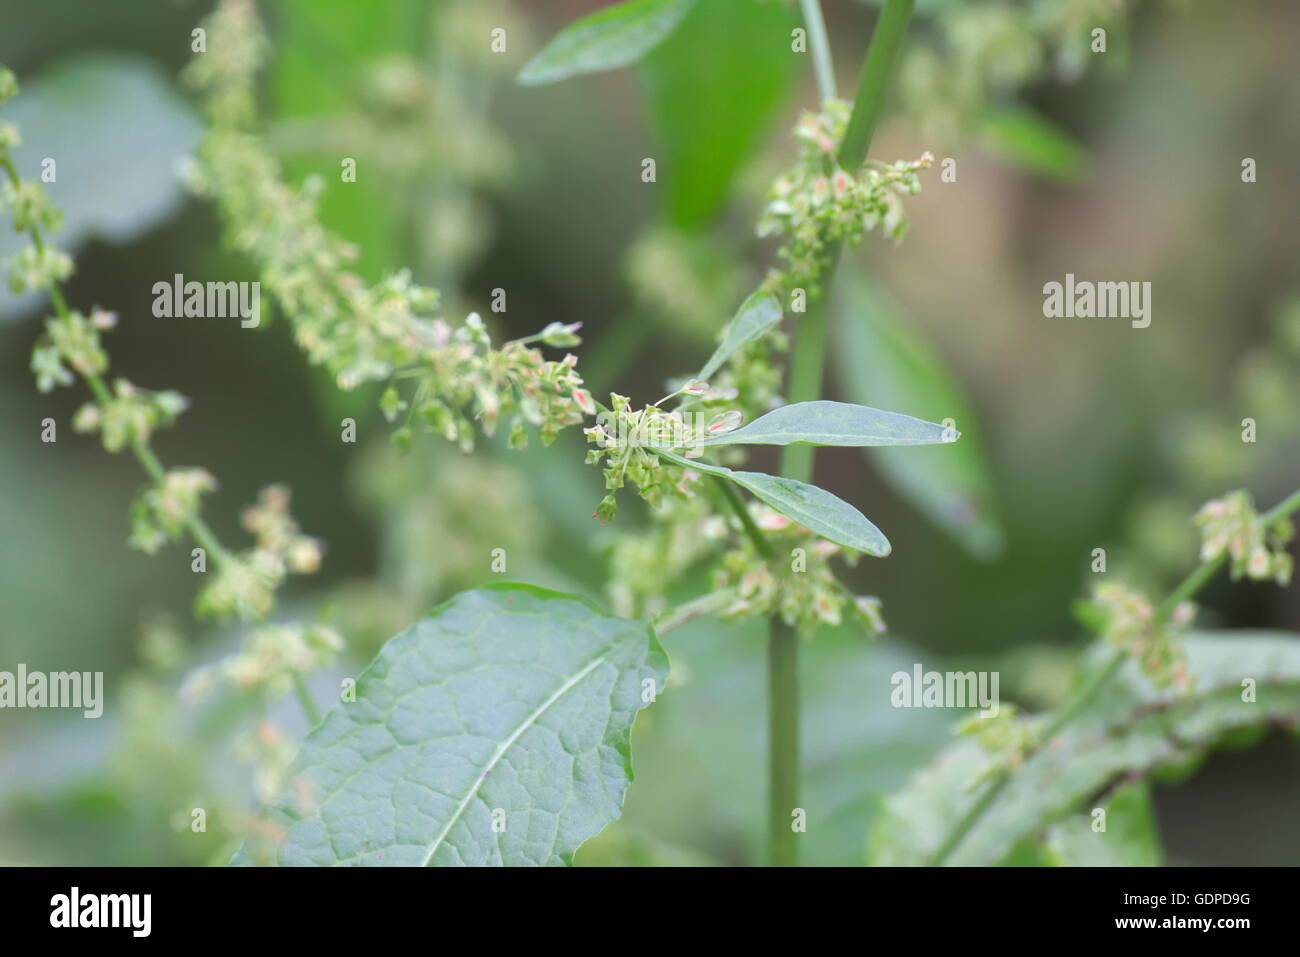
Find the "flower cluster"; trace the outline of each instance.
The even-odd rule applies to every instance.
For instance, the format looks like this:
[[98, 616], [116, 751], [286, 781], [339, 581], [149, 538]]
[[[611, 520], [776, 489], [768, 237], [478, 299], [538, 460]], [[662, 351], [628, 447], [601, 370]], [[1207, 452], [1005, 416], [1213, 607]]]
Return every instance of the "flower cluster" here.
[[[282, 795], [289, 782], [289, 775], [297, 748], [294, 738], [269, 721], [260, 721], [253, 727], [245, 730], [233, 741], [232, 754], [239, 761], [253, 767], [253, 790], [262, 806], [270, 804]], [[264, 828], [251, 828], [250, 843], [256, 847], [273, 840], [273, 831], [268, 833]], [[273, 850], [265, 860], [268, 865], [276, 862]], [[279, 841], [284, 840], [281, 833]]]
[[726, 528], [714, 515], [712, 503], [702, 496], [680, 497], [666, 498], [663, 504], [652, 512], [652, 522], [646, 527], [618, 533], [610, 548], [608, 593], [613, 611], [623, 617], [651, 617], [665, 610], [667, 586], [710, 553], [719, 549], [726, 543]]
[[200, 468], [173, 468], [157, 483], [141, 492], [132, 504], [130, 545], [148, 554], [155, 554], [166, 542], [178, 540], [200, 513], [200, 495], [217, 490], [216, 480], [207, 470]]
[[1183, 651], [1177, 637], [1195, 618], [1195, 606], [1187, 601], [1176, 607], [1168, 622], [1159, 620], [1151, 603], [1144, 595], [1116, 582], [1095, 586], [1091, 604], [1100, 614], [1101, 632], [1103, 641], [1133, 657], [1157, 688], [1171, 687], [1182, 694], [1191, 690], [1192, 680], [1185, 663]]
[[915, 161], [899, 161], [891, 166], [871, 163], [858, 172], [843, 169], [835, 156], [846, 127], [851, 106], [843, 100], [828, 100], [822, 113], [804, 113], [794, 130], [801, 147], [795, 167], [774, 183], [757, 230], [760, 236], [779, 234], [786, 240], [779, 253], [786, 271], [770, 276], [768, 282], [778, 291], [804, 287], [810, 296], [818, 295], [817, 281], [829, 262], [829, 245], [841, 241], [857, 244], [865, 233], [879, 226], [891, 238], [900, 239], [907, 225], [900, 197], [921, 191], [917, 172], [932, 165], [933, 157], [927, 152]]
[[36, 377], [38, 391], [48, 392], [57, 386], [72, 385], [74, 371], [91, 383], [100, 398], [82, 406], [74, 416], [73, 427], [80, 433], [99, 432], [104, 448], [112, 453], [146, 444], [158, 427], [171, 425], [188, 406], [188, 399], [173, 390], [144, 390], [123, 379], [116, 379], [110, 393], [99, 378], [109, 369], [109, 358], [101, 343], [100, 333], [116, 326], [117, 314], [95, 308], [88, 317], [76, 311], [67, 311], [46, 320], [44, 332], [33, 348], [30, 368]]
[[457, 443], [467, 451], [473, 447], [475, 432], [470, 416], [478, 420], [485, 433], [492, 436], [502, 419], [509, 419], [509, 444], [513, 449], [527, 445], [527, 425], [537, 428], [542, 444], [550, 444], [561, 428], [581, 423], [584, 415], [595, 413], [595, 404], [576, 371], [577, 356], [568, 353], [561, 361], [548, 360], [528, 343], [538, 341], [553, 347], [577, 344], [576, 325], [553, 323], [536, 336], [507, 343], [495, 350], [481, 318], [474, 312], [455, 332], [441, 319], [431, 323], [432, 337], [418, 366], [399, 375], [400, 380], [414, 379], [416, 383], [411, 400], [403, 399], [395, 382], [384, 391], [380, 407], [390, 422], [406, 412], [406, 423], [393, 434], [398, 447], [408, 447], [413, 434], [412, 421], [417, 419], [427, 430]]
[[268, 625], [254, 629], [246, 634], [237, 652], [213, 664], [196, 669], [188, 675], [182, 689], [182, 695], [192, 701], [199, 701], [222, 686], [239, 693], [259, 690], [277, 696], [291, 691], [296, 676], [304, 676], [330, 664], [344, 647], [343, 639], [332, 627], [318, 623], [306, 624], [293, 623]]
[[116, 323], [116, 314], [95, 309], [88, 318], [77, 312], [47, 319], [43, 335], [34, 346], [30, 368], [36, 377], [38, 390], [46, 394], [57, 386], [69, 386], [74, 380], [73, 371], [83, 376], [104, 374], [108, 367], [108, 357], [101, 344], [100, 332], [112, 328]]
[[[434, 313], [440, 300], [437, 291], [414, 283], [406, 270], [370, 285], [349, 269], [358, 251], [323, 227], [318, 218], [318, 200], [324, 181], [312, 177], [297, 191], [285, 183], [280, 165], [246, 129], [253, 116], [245, 109], [264, 36], [249, 3], [223, 4], [209, 23], [209, 48], [229, 47], [247, 52], [224, 66], [196, 56], [187, 78], [207, 96], [214, 123], [189, 174], [193, 190], [216, 200], [231, 228], [232, 244], [257, 264], [262, 282], [292, 322], [295, 338], [312, 362], [332, 371], [340, 388], [350, 389], [369, 381], [394, 380], [384, 394], [383, 411], [392, 420], [409, 407], [408, 423], [393, 437], [401, 446], [411, 442], [410, 420], [417, 414], [428, 428], [468, 448], [473, 444], [472, 415], [491, 433], [500, 418], [511, 416], [511, 445], [524, 444], [526, 423], [539, 427], [542, 442], [551, 442], [560, 428], [580, 423], [591, 404], [574, 369], [575, 357], [547, 362], [527, 341], [578, 343], [572, 327], [554, 324], [541, 334], [494, 349], [481, 319], [474, 313], [455, 331]], [[403, 400], [395, 381], [415, 379], [415, 395]]]
[[1038, 744], [1033, 724], [1020, 715], [1017, 707], [1010, 703], [1000, 703], [996, 714], [987, 716], [977, 713], [963, 720], [957, 727], [957, 734], [974, 737], [985, 750], [997, 759], [982, 771], [967, 787], [973, 789], [1003, 768], [1013, 773], [1018, 771], [1028, 756]]
[[61, 216], [57, 208], [52, 205], [41, 183], [33, 181], [19, 181], [18, 183], [6, 182], [0, 189], [0, 211], [8, 209], [15, 232], [26, 232], [34, 226], [46, 231], [56, 231], [61, 223]]
[[[199, 593], [198, 610], [253, 620], [264, 618], [273, 607], [275, 590], [289, 572], [312, 573], [320, 566], [320, 542], [303, 534], [288, 512], [289, 493], [278, 485], [264, 490], [257, 505], [244, 511], [243, 524], [257, 539], [253, 549], [234, 556], [220, 546], [200, 518], [200, 497], [216, 488], [214, 476], [200, 468], [165, 469], [148, 446], [154, 429], [173, 422], [189, 403], [178, 392], [143, 390], [120, 378], [110, 388], [103, 379], [110, 362], [100, 334], [116, 326], [116, 315], [96, 307], [88, 316], [68, 309], [58, 285], [72, 273], [71, 260], [46, 245], [41, 232], [57, 226], [58, 216], [38, 187], [20, 180], [6, 150], [19, 139], [11, 126], [0, 132], [0, 168], [8, 178], [0, 198], [17, 230], [30, 234], [31, 245], [17, 257], [10, 279], [15, 290], [40, 289], [48, 293], [55, 310], [33, 348], [31, 367], [41, 392], [73, 384], [74, 373], [84, 379], [95, 397], [73, 417], [78, 432], [97, 432], [110, 453], [130, 448], [154, 481], [138, 495], [132, 506], [130, 544], [151, 554], [188, 529], [217, 566], [210, 583]], [[342, 647], [337, 633], [321, 626], [281, 626], [259, 629], [246, 637], [242, 652], [219, 666], [239, 687], [262, 684], [279, 693], [294, 676], [320, 666]], [[0, 100], [12, 95], [16, 86], [12, 74], [0, 67]], [[222, 11], [247, 9], [242, 0], [222, 7]]]
[[[717, 413], [707, 420], [679, 409], [665, 410], [657, 403], [634, 410], [628, 397], [613, 393], [611, 397], [611, 411], [599, 415], [596, 425], [583, 430], [593, 448], [587, 452], [586, 464], [602, 464], [607, 493], [594, 514], [603, 524], [610, 521], [617, 511], [616, 492], [628, 481], [632, 482], [643, 499], [654, 508], [670, 497], [690, 497], [700, 473], [664, 459], [658, 453], [663, 450], [674, 450], [686, 457], [698, 456], [698, 442], [703, 438], [735, 429], [741, 423], [741, 413], [735, 409]], [[688, 396], [706, 397], [712, 391], [708, 383], [696, 380], [686, 384], [681, 391]]]
[[213, 580], [199, 594], [196, 607], [200, 613], [223, 617], [234, 614], [246, 622], [264, 619], [274, 605], [274, 593], [288, 573], [313, 574], [320, 566], [323, 545], [318, 540], [301, 534], [298, 524], [289, 514], [289, 491], [283, 486], [274, 485], [261, 490], [257, 505], [246, 508], [241, 517], [242, 524], [256, 539], [254, 547], [243, 554], [222, 556]]
[[886, 631], [879, 598], [853, 595], [835, 576], [829, 561], [841, 553], [849, 565], [855, 564], [859, 554], [816, 537], [791, 520], [762, 505], [750, 505], [750, 513], [778, 556], [790, 555], [790, 561], [767, 561], [748, 537], [742, 537], [738, 547], [727, 554], [713, 577], [715, 588], [734, 590], [735, 598], [720, 614], [725, 619], [776, 615], [808, 637], [822, 625], [838, 626], [843, 622], [846, 611], [874, 637]]
[[[59, 212], [50, 202], [42, 185], [38, 182], [19, 179], [9, 154], [11, 149], [21, 144], [21, 137], [16, 125], [0, 122], [0, 172], [8, 176], [0, 186], [0, 213], [7, 212], [13, 229], [20, 233], [33, 233], [33, 242], [13, 257], [9, 266], [9, 287], [16, 296], [29, 291], [51, 290], [72, 275], [73, 264], [69, 255], [39, 239], [41, 230], [48, 232], [58, 230], [61, 220]], [[9, 91], [8, 95], [0, 96], [1, 103], [17, 90], [16, 80], [10, 71], [0, 67], [0, 86]]]
[[1285, 548], [1295, 532], [1290, 521], [1277, 522], [1271, 527], [1265, 527], [1248, 492], [1239, 490], [1207, 502], [1193, 518], [1202, 535], [1201, 560], [1206, 561], [1214, 560], [1226, 552], [1230, 561], [1231, 575], [1234, 580], [1244, 576], [1254, 580], [1272, 580], [1283, 587], [1289, 583], [1293, 569], [1293, 560]]
[[147, 443], [157, 427], [172, 425], [180, 413], [188, 407], [188, 399], [173, 390], [154, 391], [141, 389], [124, 379], [116, 379], [111, 397], [83, 405], [75, 415], [73, 423], [76, 430], [83, 433], [98, 431], [105, 449], [112, 453]]

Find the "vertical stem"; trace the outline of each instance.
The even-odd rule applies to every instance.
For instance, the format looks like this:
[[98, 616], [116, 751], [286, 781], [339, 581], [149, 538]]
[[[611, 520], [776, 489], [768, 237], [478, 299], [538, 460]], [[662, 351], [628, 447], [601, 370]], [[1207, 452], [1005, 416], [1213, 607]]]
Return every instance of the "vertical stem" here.
[[[769, 648], [769, 835], [771, 863], [778, 866], [796, 866], [797, 856], [791, 813], [799, 804], [799, 777], [798, 635], [777, 616], [770, 621]], [[881, 112], [888, 81], [897, 62], [914, 0], [886, 0], [868, 49], [848, 127], [838, 155], [842, 166], [854, 168], [862, 164]], [[820, 278], [821, 293], [812, 301], [795, 332], [788, 397], [791, 402], [812, 401], [820, 397], [828, 319], [828, 287], [838, 261], [840, 246], [833, 243], [827, 250], [827, 265]], [[811, 480], [813, 446], [789, 445], [782, 450], [781, 475], [805, 482]]]
[[841, 165], [848, 168], [857, 167], [864, 161], [882, 109], [890, 78], [898, 61], [903, 39], [915, 0], [887, 0], [877, 22], [864, 64], [847, 130], [840, 146], [839, 157]]
[[[821, 396], [829, 312], [829, 294], [828, 285], [838, 262], [840, 248], [837, 243], [829, 250], [830, 260], [823, 274], [820, 293], [811, 299], [806, 312], [799, 318], [794, 336], [787, 393], [790, 402], [813, 401]], [[800, 443], [787, 445], [782, 448], [780, 469], [782, 476], [807, 483], [812, 479], [814, 446]]]
[[832, 57], [819, 0], [801, 0], [802, 12], [808, 36], [820, 96], [823, 103], [837, 96], [834, 70]]
[[798, 806], [799, 760], [798, 635], [794, 629], [778, 617], [772, 617], [769, 645], [769, 825], [771, 864], [780, 867], [797, 867], [798, 859], [792, 812]]

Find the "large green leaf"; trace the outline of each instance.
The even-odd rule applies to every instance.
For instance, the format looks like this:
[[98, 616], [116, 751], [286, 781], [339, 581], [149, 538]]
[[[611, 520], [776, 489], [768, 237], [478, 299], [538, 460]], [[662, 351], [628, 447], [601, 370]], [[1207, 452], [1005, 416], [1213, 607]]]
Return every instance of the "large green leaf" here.
[[870, 555], [881, 557], [889, 554], [892, 547], [881, 531], [854, 507], [823, 489], [792, 479], [760, 473], [741, 471], [685, 458], [663, 450], [656, 450], [658, 454], [676, 463], [703, 473], [724, 478], [746, 489], [771, 508], [825, 539]]
[[759, 150], [799, 71], [810, 69], [807, 57], [791, 54], [791, 30], [796, 24], [792, 5], [756, 0], [709, 0], [697, 3], [672, 36], [644, 60], [639, 73], [648, 96], [650, 119], [662, 145], [658, 158], [658, 181], [664, 189], [668, 220], [680, 228], [701, 228], [710, 223], [723, 205], [738, 171]]
[[721, 341], [696, 378], [707, 381], [728, 358], [746, 345], [762, 337], [782, 319], [782, 312], [779, 300], [769, 293], [758, 291], [749, 296], [723, 330]]
[[[1263, 632], [1218, 632], [1184, 636], [1189, 671], [1195, 678], [1195, 692], [1184, 699], [1154, 689], [1130, 662], [1055, 739], [1026, 762], [946, 862], [957, 866], [1000, 863], [1021, 842], [1041, 836], [1048, 827], [1092, 810], [1091, 798], [1122, 781], [1146, 774], [1187, 774], [1219, 743], [1247, 740], [1271, 722], [1292, 722], [1300, 712], [1300, 635]], [[986, 786], [970, 787], [992, 760], [976, 740], [964, 737], [949, 745], [901, 791], [888, 799], [874, 829], [868, 860], [875, 864], [912, 865], [925, 863]], [[1243, 680], [1254, 681], [1256, 701], [1243, 701]]]
[[558, 81], [575, 75], [620, 68], [634, 63], [668, 37], [679, 26], [696, 0], [629, 0], [605, 8], [562, 29], [518, 74], [518, 82], [525, 85], [538, 85]]
[[609, 616], [579, 598], [530, 586], [509, 584], [462, 593], [386, 644], [357, 682], [355, 701], [338, 703], [308, 736], [297, 759], [290, 793], [273, 814], [287, 832], [278, 859], [288, 865], [568, 865], [578, 847], [618, 816], [632, 773], [629, 738], [635, 716], [664, 684], [668, 661], [648, 625]]
[[706, 437], [696, 444], [703, 446], [746, 444], [778, 445], [801, 444], [854, 447], [939, 444], [956, 441], [959, 435], [956, 431], [906, 415], [831, 400], [817, 400], [786, 405], [763, 415], [739, 429]]
[[941, 450], [878, 448], [867, 453], [893, 488], [961, 542], [971, 552], [982, 559], [995, 556], [1002, 548], [1002, 534], [996, 515], [990, 478], [973, 413], [950, 374], [927, 342], [897, 320], [895, 308], [865, 277], [845, 262], [841, 295], [836, 298], [837, 315], [832, 353], [840, 389], [851, 401], [868, 406], [903, 409], [936, 422], [951, 419], [964, 438], [954, 447]]

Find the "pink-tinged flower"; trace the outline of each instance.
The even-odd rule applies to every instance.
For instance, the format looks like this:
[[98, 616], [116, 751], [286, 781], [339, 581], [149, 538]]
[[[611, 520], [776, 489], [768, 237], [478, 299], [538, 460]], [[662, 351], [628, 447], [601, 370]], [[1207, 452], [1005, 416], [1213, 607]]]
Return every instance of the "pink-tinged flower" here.
[[593, 416], [596, 412], [596, 407], [593, 399], [590, 393], [584, 389], [574, 389], [573, 396], [575, 401], [584, 414]]
[[742, 413], [738, 410], [732, 410], [718, 415], [708, 425], [706, 431], [711, 435], [732, 431], [740, 425], [742, 420]]

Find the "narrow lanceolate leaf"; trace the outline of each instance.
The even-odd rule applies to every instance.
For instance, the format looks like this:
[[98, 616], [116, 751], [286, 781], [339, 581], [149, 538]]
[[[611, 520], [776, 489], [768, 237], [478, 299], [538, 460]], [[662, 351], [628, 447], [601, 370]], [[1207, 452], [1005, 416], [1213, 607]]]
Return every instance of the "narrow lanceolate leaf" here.
[[1001, 551], [1003, 541], [990, 474], [974, 415], [958, 384], [930, 343], [915, 333], [915, 324], [899, 321], [895, 306], [864, 276], [847, 263], [841, 295], [837, 299], [832, 356], [840, 389], [848, 399], [864, 405], [905, 410], [936, 422], [950, 421], [964, 436], [954, 447], [941, 449], [873, 448], [866, 452], [887, 482], [977, 557], [990, 559]]
[[638, 71], [646, 93], [647, 113], [658, 135], [658, 179], [668, 220], [678, 229], [702, 230], [721, 210], [742, 166], [759, 148], [801, 71], [800, 57], [790, 55], [791, 29], [799, 24], [794, 5], [758, 0], [713, 0], [697, 3], [670, 38], [643, 60]]
[[[1054, 740], [1027, 760], [946, 862], [955, 865], [991, 865], [1003, 862], [1027, 842], [1044, 843], [1058, 854], [1081, 820], [1086, 822], [1094, 806], [1104, 806], [1107, 791], [1121, 782], [1189, 774], [1216, 745], [1227, 742], [1241, 744], [1264, 732], [1270, 724], [1293, 728], [1300, 711], [1300, 635], [1247, 631], [1189, 634], [1183, 638], [1189, 671], [1196, 683], [1187, 698], [1154, 690], [1130, 662]], [[971, 788], [993, 759], [973, 738], [962, 738], [947, 747], [901, 791], [887, 799], [873, 829], [868, 861], [886, 865], [926, 864], [954, 824], [970, 809], [988, 783]], [[1106, 856], [1102, 848], [1094, 847], [1098, 858]]]
[[763, 292], [754, 292], [743, 304], [724, 330], [720, 344], [696, 378], [707, 382], [728, 358], [746, 345], [762, 337], [782, 319], [782, 312], [779, 300], [773, 295]]
[[658, 449], [657, 454], [676, 463], [703, 473], [722, 477], [748, 490], [756, 497], [779, 513], [827, 540], [873, 556], [882, 557], [889, 554], [892, 547], [881, 531], [854, 507], [823, 489], [792, 479], [760, 473], [731, 470], [724, 467], [689, 459]]
[[1065, 131], [1037, 112], [1024, 107], [1012, 107], [990, 111], [983, 119], [983, 127], [987, 140], [994, 149], [1022, 167], [1050, 179], [1066, 182], [1078, 182], [1087, 167], [1087, 159], [1083, 147]]
[[704, 446], [743, 444], [784, 445], [799, 443], [823, 446], [849, 446], [853, 447], [938, 444], [955, 441], [960, 436], [956, 430], [906, 415], [836, 401], [818, 400], [787, 405], [765, 414], [736, 430], [706, 437], [696, 444]]
[[525, 585], [505, 585], [462, 593], [389, 642], [356, 682], [356, 700], [338, 703], [308, 736], [297, 759], [289, 792], [272, 817], [285, 830], [278, 861], [285, 865], [568, 865], [580, 844], [618, 817], [632, 772], [628, 737], [636, 714], [661, 689], [667, 670], [666, 656], [647, 624], [609, 616], [579, 598]]
[[634, 63], [657, 46], [673, 32], [693, 6], [695, 0], [630, 0], [605, 8], [562, 29], [519, 73], [517, 81], [525, 85], [538, 85], [557, 81], [576, 75], [624, 67]]

